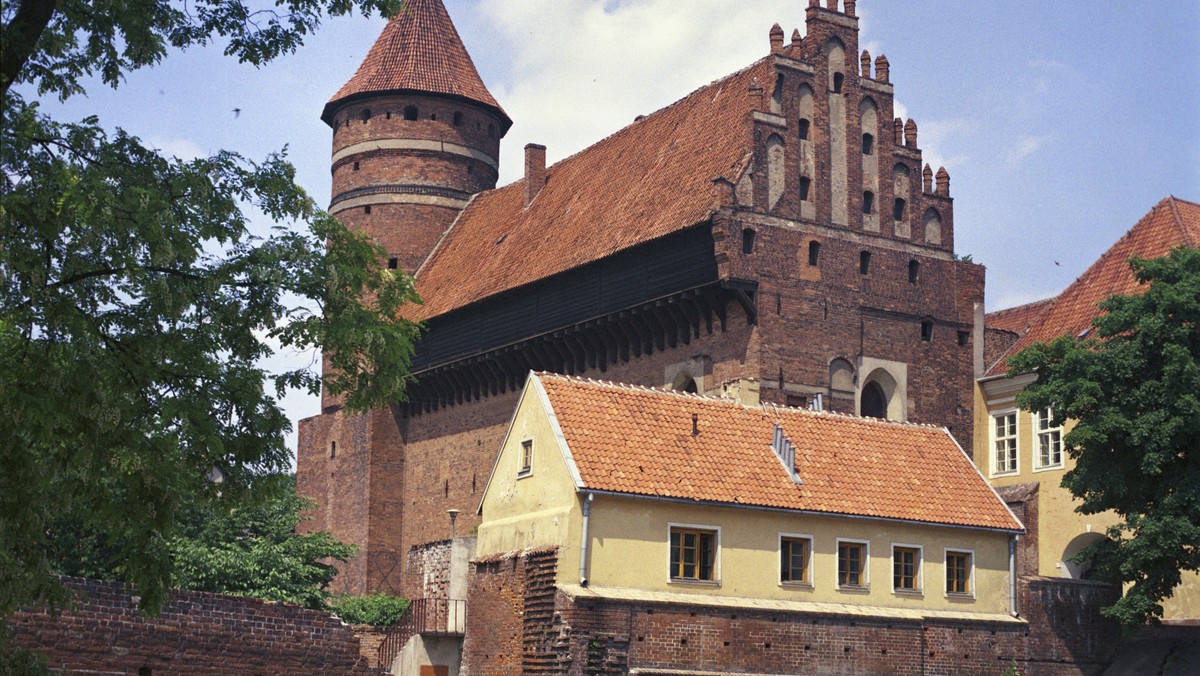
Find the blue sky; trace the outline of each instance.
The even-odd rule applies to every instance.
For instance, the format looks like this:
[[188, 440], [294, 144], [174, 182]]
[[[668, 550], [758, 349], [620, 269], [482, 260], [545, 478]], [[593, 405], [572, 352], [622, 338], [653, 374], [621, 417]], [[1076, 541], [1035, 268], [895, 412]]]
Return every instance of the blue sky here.
[[[888, 56], [900, 114], [916, 119], [926, 160], [951, 172], [957, 251], [987, 266], [987, 305], [991, 311], [1053, 295], [1067, 285], [1157, 202], [1168, 194], [1200, 202], [1200, 2], [1083, 1], [1079, 0], [983, 2], [859, 0], [861, 47]], [[767, 53], [770, 25], [804, 29], [804, 0], [444, 0], [486, 84], [515, 122], [502, 144], [501, 185], [520, 178], [522, 147], [529, 142], [546, 144], [550, 162], [562, 159], [704, 84], [743, 67]], [[134, 73], [115, 91], [96, 83], [63, 106], [47, 102], [61, 120], [96, 113], [105, 125], [122, 127], [166, 151], [190, 158], [227, 147], [254, 159], [287, 146], [301, 184], [323, 204], [329, 199], [330, 130], [318, 119], [324, 102], [350, 77], [382, 28], [382, 19], [332, 19], [295, 54], [261, 69], [240, 65], [213, 48], [171, 54], [162, 65]], [[294, 419], [317, 413], [316, 400], [296, 395], [285, 402]]]

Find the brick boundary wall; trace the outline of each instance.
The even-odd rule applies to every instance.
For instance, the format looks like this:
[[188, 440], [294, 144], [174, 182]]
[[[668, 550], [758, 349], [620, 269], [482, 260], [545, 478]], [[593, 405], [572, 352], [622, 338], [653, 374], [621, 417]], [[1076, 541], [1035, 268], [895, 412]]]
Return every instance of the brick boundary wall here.
[[447, 539], [412, 546], [407, 554], [404, 572], [405, 588], [412, 598], [449, 598], [452, 541]]
[[[1105, 584], [1023, 576], [1018, 585], [1018, 607], [1027, 623], [962, 620], [900, 620], [819, 613], [777, 612], [670, 603], [631, 602], [569, 597], [552, 586], [557, 562], [554, 549], [517, 553], [477, 561], [470, 581], [470, 608], [463, 658], [463, 674], [618, 674], [739, 673], [777, 674], [794, 673], [998, 674], [1014, 663], [1025, 676], [1095, 674], [1102, 670], [1119, 640], [1119, 627], [1099, 616], [1099, 608], [1115, 601], [1119, 590]], [[546, 612], [549, 595], [553, 593], [553, 612]]]
[[158, 617], [146, 618], [137, 611], [137, 597], [128, 594], [123, 584], [66, 577], [64, 582], [77, 601], [74, 608], [55, 617], [44, 611], [20, 611], [8, 621], [13, 644], [47, 655], [49, 668], [79, 674], [187, 673], [192, 674], [283, 674], [316, 673], [378, 675], [386, 672], [369, 666], [367, 658], [360, 653], [360, 640], [354, 629], [330, 613], [256, 599], [203, 592], [174, 590]]

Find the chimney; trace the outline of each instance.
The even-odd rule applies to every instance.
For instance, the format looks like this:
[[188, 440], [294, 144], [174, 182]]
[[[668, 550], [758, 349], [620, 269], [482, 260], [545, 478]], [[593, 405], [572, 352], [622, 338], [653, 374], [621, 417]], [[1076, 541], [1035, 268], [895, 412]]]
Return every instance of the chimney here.
[[529, 206], [545, 186], [546, 180], [546, 146], [530, 143], [525, 146], [525, 206]]

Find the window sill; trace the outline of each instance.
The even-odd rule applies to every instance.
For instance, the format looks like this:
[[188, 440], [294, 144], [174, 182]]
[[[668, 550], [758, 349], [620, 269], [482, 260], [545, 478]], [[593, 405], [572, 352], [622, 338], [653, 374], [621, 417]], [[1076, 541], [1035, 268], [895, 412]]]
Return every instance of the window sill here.
[[1064, 470], [1064, 464], [1060, 462], [1060, 463], [1036, 467], [1032, 470], [1035, 472], [1041, 472], [1059, 470]]
[[840, 585], [836, 588], [841, 592], [860, 594], [866, 594], [870, 592], [870, 586], [858, 586]]
[[523, 479], [532, 476], [532, 469], [523, 471], [517, 473], [517, 479]]
[[946, 592], [945, 596], [948, 600], [961, 602], [974, 601], [975, 597], [973, 593], [968, 593]]
[[923, 590], [919, 589], [893, 589], [893, 594], [900, 596], [904, 596], [918, 598], [923, 598], [924, 596]]
[[992, 472], [990, 476], [994, 478], [1003, 477], [1010, 477], [1019, 475], [1019, 470], [1007, 470], [1009, 471], [996, 472]]
[[718, 580], [714, 581], [706, 580], [697, 580], [678, 578], [670, 578], [667, 584], [674, 585], [717, 588], [721, 586], [721, 582]]
[[788, 581], [780, 581], [779, 586], [784, 588], [795, 589], [812, 590], [815, 588], [813, 584], [808, 582]]

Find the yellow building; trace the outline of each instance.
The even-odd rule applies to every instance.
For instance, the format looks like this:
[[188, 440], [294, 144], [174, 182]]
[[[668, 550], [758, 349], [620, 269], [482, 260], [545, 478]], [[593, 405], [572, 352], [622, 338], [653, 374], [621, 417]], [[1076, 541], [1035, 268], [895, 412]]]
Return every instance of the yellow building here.
[[[1099, 312], [1098, 303], [1111, 295], [1139, 293], [1139, 286], [1126, 264], [1130, 257], [1155, 258], [1165, 255], [1175, 246], [1200, 246], [1200, 205], [1169, 196], [1158, 204], [1076, 280], [1056, 298], [987, 314], [988, 342], [998, 340], [1008, 344], [977, 384], [975, 400], [975, 436], [972, 453], [980, 470], [1005, 496], [1036, 496], [1037, 520], [1026, 518], [1030, 531], [1029, 553], [1037, 561], [1021, 572], [1053, 577], [1087, 578], [1087, 567], [1068, 560], [1085, 547], [1104, 537], [1105, 530], [1117, 520], [1114, 514], [1083, 515], [1074, 510], [1078, 503], [1061, 484], [1063, 474], [1073, 466], [1064, 449], [1063, 438], [1071, 423], [1064, 429], [1051, 425], [1052, 411], [1029, 412], [1017, 409], [1015, 395], [1036, 378], [1034, 374], [1008, 374], [1007, 358], [1029, 345], [1065, 335], [1086, 336]], [[1185, 574], [1184, 582], [1164, 606], [1166, 620], [1200, 619], [1200, 577]]]
[[548, 546], [558, 547], [557, 586], [573, 596], [902, 617], [974, 618], [1011, 623], [1014, 604], [1013, 545], [1024, 529], [945, 429], [782, 407], [759, 407], [683, 393], [540, 373], [529, 376], [481, 500], [476, 558]]

